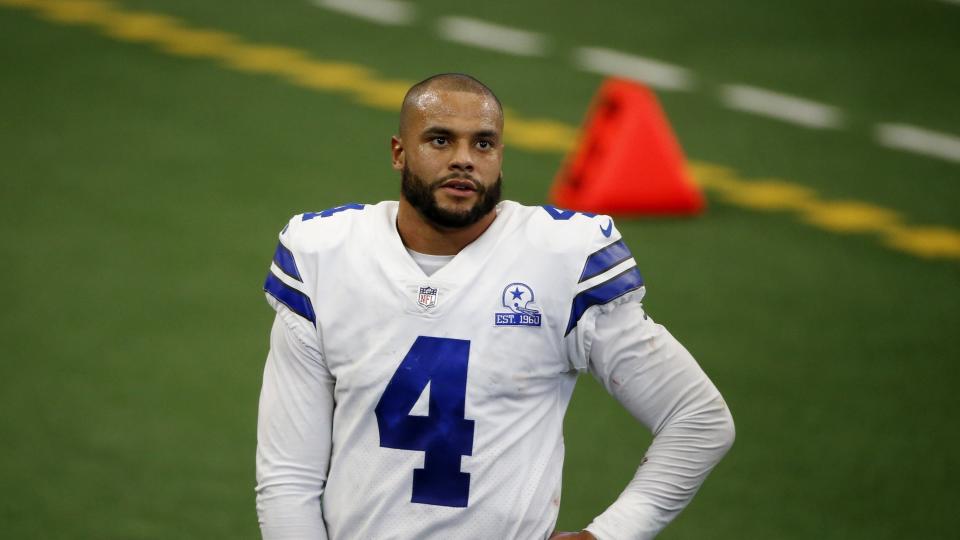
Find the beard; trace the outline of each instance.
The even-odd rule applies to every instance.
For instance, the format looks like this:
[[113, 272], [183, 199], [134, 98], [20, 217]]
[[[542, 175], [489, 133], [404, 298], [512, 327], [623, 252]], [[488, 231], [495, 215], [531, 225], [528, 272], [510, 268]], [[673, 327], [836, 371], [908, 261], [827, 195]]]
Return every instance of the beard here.
[[435, 192], [439, 189], [442, 184], [452, 178], [466, 178], [473, 179], [467, 175], [454, 175], [444, 177], [429, 184], [420, 177], [412, 173], [405, 165], [402, 174], [401, 193], [406, 200], [429, 222], [439, 227], [451, 229], [459, 229], [472, 225], [491, 212], [500, 201], [501, 197], [502, 173], [497, 179], [495, 183], [488, 188], [475, 181], [477, 199], [473, 206], [466, 210], [450, 210], [441, 208], [438, 204]]

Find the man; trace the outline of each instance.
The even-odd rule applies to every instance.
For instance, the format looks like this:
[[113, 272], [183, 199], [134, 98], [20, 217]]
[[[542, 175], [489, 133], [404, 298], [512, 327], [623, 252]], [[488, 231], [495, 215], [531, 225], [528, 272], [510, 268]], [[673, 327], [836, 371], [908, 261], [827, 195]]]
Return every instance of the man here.
[[[260, 401], [257, 462], [257, 507], [264, 538], [409, 539], [651, 538], [682, 510], [733, 441], [733, 423], [722, 397], [686, 350], [642, 309], [643, 283], [630, 252], [609, 218], [500, 201], [503, 115], [499, 101], [487, 87], [467, 75], [443, 73], [411, 87], [401, 108], [399, 134], [392, 138], [392, 161], [402, 180], [400, 201], [368, 205], [353, 204], [294, 217], [284, 229], [264, 288], [276, 312]], [[656, 435], [637, 472], [619, 499], [580, 533], [553, 533], [559, 507], [563, 452], [562, 422], [578, 373], [589, 370], [622, 405]]]

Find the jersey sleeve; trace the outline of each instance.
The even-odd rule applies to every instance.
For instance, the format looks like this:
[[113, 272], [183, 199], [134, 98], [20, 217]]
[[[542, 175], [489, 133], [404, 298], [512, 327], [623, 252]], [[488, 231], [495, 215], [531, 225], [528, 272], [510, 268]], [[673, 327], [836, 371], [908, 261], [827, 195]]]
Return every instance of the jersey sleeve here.
[[268, 302], [285, 321], [290, 328], [301, 340], [311, 344], [319, 339], [317, 331], [317, 319], [316, 314], [308, 285], [311, 268], [307, 257], [303, 256], [298, 248], [302, 245], [300, 226], [302, 220], [300, 215], [293, 217], [280, 233], [263, 287]]
[[654, 439], [644, 455], [638, 448], [638, 470], [618, 499], [586, 528], [600, 540], [653, 538], [688, 504], [708, 475], [732, 444], [734, 436], [732, 418], [721, 395], [691, 355], [663, 326], [656, 323], [644, 310], [642, 303], [646, 288], [634, 258], [609, 219], [601, 216], [601, 223], [608, 223], [609, 238], [602, 228], [591, 241], [578, 282], [567, 330], [567, 347], [574, 369], [589, 371], [632, 416], [653, 433]]
[[581, 264], [565, 331], [565, 339], [568, 357], [573, 368], [579, 371], [585, 371], [589, 364], [590, 351], [594, 337], [597, 317], [624, 303], [641, 301], [645, 292], [644, 281], [630, 250], [624, 242], [612, 219], [606, 216], [596, 216], [590, 221], [591, 233], [587, 246], [580, 253]]
[[602, 540], [653, 538], [686, 507], [713, 468], [727, 452], [734, 440], [734, 424], [726, 404], [719, 392], [688, 351], [661, 325], [648, 316], [638, 302], [627, 302], [598, 316], [593, 331], [589, 370], [613, 397], [655, 436], [642, 458], [638, 448], [640, 465], [633, 478], [615, 502], [588, 526], [587, 530]]
[[331, 450], [334, 378], [325, 365], [321, 340], [308, 284], [313, 275], [309, 257], [303, 254], [304, 235], [298, 229], [302, 219], [296, 215], [281, 232], [264, 285], [266, 299], [276, 314], [270, 338], [270, 348], [265, 365], [258, 413], [256, 471], [256, 505], [262, 536], [269, 540], [327, 537], [321, 511], [321, 497], [325, 488]]

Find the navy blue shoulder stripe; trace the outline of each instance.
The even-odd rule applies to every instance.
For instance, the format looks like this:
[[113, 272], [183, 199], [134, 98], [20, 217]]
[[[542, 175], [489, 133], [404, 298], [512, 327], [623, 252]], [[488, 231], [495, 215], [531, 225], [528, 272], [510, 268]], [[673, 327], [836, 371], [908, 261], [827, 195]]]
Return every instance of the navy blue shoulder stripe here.
[[316, 326], [316, 318], [312, 303], [306, 295], [283, 282], [270, 271], [264, 284], [264, 291], [268, 293], [280, 302], [302, 317], [310, 321]]
[[286, 274], [296, 280], [302, 282], [303, 280], [299, 272], [292, 252], [283, 245], [282, 242], [278, 242], [273, 259], [274, 263]]
[[604, 282], [581, 292], [573, 299], [570, 316], [565, 335], [569, 334], [576, 325], [586, 310], [592, 306], [605, 304], [619, 297], [643, 286], [643, 280], [639, 271], [635, 266]]
[[579, 283], [603, 273], [633, 256], [629, 249], [621, 239], [606, 246], [595, 252], [588, 257], [580, 277]]

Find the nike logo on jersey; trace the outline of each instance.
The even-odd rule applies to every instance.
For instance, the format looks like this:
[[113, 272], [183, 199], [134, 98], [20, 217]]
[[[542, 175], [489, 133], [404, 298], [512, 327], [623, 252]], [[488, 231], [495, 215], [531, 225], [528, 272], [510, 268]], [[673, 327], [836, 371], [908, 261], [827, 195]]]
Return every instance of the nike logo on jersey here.
[[612, 233], [613, 228], [612, 219], [609, 219], [608, 222], [607, 226], [605, 227], [601, 225], [600, 229], [602, 233], [605, 237], [610, 237]]

